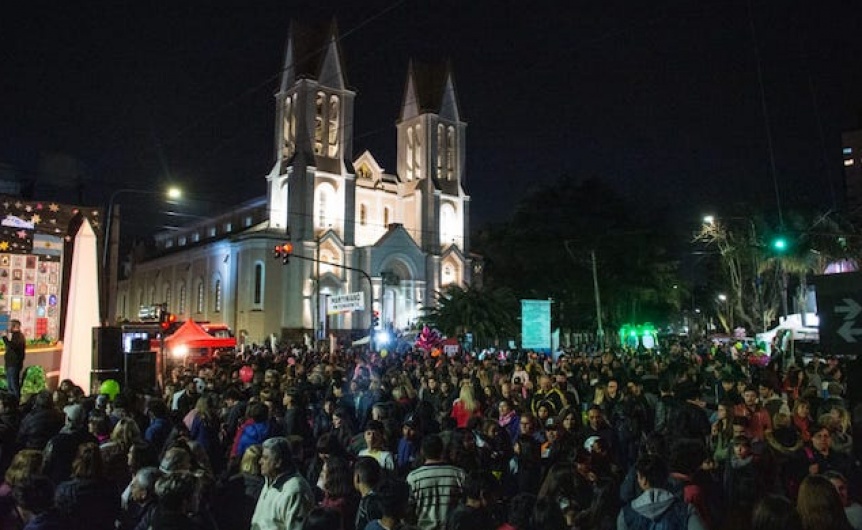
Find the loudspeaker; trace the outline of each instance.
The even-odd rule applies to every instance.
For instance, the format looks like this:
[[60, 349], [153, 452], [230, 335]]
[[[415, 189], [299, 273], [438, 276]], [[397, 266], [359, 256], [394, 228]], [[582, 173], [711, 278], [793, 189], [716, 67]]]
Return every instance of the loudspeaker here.
[[125, 372], [126, 376], [125, 387], [138, 392], [151, 392], [156, 386], [156, 356], [159, 354], [149, 351], [125, 353], [125, 358], [126, 368]]
[[94, 327], [92, 333], [92, 370], [97, 371], [123, 371], [123, 357], [122, 330], [118, 327]]

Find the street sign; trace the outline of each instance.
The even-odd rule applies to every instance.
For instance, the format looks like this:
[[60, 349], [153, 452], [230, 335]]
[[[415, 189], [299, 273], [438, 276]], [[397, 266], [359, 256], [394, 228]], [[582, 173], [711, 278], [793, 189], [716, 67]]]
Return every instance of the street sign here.
[[840, 355], [862, 354], [862, 273], [854, 272], [816, 276], [812, 279], [816, 289], [817, 309], [820, 324], [819, 332], [822, 351], [827, 354]]
[[358, 292], [331, 296], [329, 298], [327, 314], [333, 314], [344, 313], [352, 311], [360, 311], [365, 309], [364, 292]]

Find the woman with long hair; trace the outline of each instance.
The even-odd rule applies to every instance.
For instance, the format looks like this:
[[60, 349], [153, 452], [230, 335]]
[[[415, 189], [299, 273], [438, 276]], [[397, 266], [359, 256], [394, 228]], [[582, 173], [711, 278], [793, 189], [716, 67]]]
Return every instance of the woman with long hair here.
[[792, 422], [793, 424], [799, 432], [801, 437], [804, 442], [809, 442], [811, 438], [811, 434], [810, 429], [813, 422], [810, 413], [810, 403], [804, 399], [798, 399], [793, 406], [792, 417]]
[[13, 496], [13, 488], [23, 483], [24, 479], [40, 473], [43, 465], [43, 455], [41, 451], [32, 449], [24, 449], [15, 454], [9, 468], [5, 471], [4, 479], [0, 486], [0, 528], [14, 530], [23, 528], [24, 524], [15, 506]]
[[783, 496], [777, 495], [768, 495], [760, 500], [755, 506], [752, 515], [751, 530], [802, 530], [799, 514], [789, 499]]
[[552, 500], [562, 507], [564, 511], [570, 508], [579, 511], [587, 507], [581, 505], [577, 500], [579, 496], [577, 491], [576, 484], [577, 481], [576, 472], [570, 462], [559, 462], [552, 465], [545, 477], [540, 487], [538, 494], [538, 498], [548, 498]]
[[714, 461], [718, 464], [724, 464], [729, 458], [733, 436], [733, 430], [734, 408], [732, 402], [728, 401], [723, 401], [719, 403], [717, 410], [717, 419], [712, 425], [710, 440], [710, 447]]
[[110, 439], [100, 445], [101, 458], [104, 464], [106, 477], [119, 487], [123, 487], [131, 481], [133, 475], [130, 471], [128, 463], [128, 452], [133, 445], [143, 443], [143, 438], [138, 425], [132, 418], [122, 417], [111, 432]]
[[468, 381], [462, 381], [460, 389], [459, 398], [454, 401], [452, 406], [451, 417], [455, 419], [458, 428], [465, 428], [470, 418], [482, 415], [481, 406], [478, 400], [475, 398], [472, 384]]
[[71, 523], [70, 529], [78, 528], [92, 530], [113, 530], [115, 521], [120, 512], [120, 497], [116, 487], [105, 478], [101, 456], [98, 446], [94, 443], [90, 442], [79, 445], [72, 467], [72, 479], [58, 484], [55, 495], [57, 509], [65, 515]]
[[346, 459], [331, 456], [325, 463], [321, 474], [323, 485], [323, 498], [319, 506], [338, 510], [341, 514], [342, 525], [340, 530], [347, 530], [352, 527], [356, 514], [359, 499], [353, 485], [353, 474]]
[[537, 494], [541, 484], [542, 472], [540, 446], [536, 440], [530, 436], [520, 435], [513, 444], [513, 455], [509, 461], [509, 466], [504, 481], [504, 494], [508, 499], [520, 492]]
[[802, 390], [805, 386], [805, 373], [796, 366], [790, 366], [782, 384], [782, 391], [787, 395], [789, 407], [794, 407], [796, 400], [800, 397]]
[[852, 530], [837, 490], [830, 480], [821, 475], [809, 475], [801, 483], [797, 500], [797, 508], [802, 524], [802, 530]]
[[834, 406], [828, 414], [821, 415], [819, 419], [819, 423], [829, 426], [832, 436], [832, 449], [849, 455], [853, 453], [853, 447], [852, 424], [851, 417], [847, 409], [839, 406]]

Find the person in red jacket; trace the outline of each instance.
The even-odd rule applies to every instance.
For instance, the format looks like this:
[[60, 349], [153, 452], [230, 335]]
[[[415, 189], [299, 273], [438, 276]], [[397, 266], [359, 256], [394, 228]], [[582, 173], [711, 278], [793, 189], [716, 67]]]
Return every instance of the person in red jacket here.
[[472, 386], [468, 383], [464, 384], [462, 382], [459, 398], [454, 401], [452, 408], [451, 417], [455, 419], [458, 428], [466, 428], [467, 424], [471, 417], [482, 415], [481, 406], [479, 402], [475, 399]]

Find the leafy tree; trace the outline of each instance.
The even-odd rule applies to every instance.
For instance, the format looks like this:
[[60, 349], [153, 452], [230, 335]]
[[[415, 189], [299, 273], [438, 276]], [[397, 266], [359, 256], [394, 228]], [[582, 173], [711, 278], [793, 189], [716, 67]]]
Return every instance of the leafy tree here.
[[459, 336], [468, 332], [473, 334], [475, 346], [497, 345], [506, 340], [517, 336], [518, 330], [516, 317], [518, 308], [518, 302], [509, 289], [491, 289], [470, 287], [465, 288], [454, 284], [437, 293], [437, 306], [423, 308], [424, 315], [420, 320], [425, 325], [434, 326], [448, 336]]
[[679, 284], [676, 261], [670, 257], [668, 242], [674, 237], [660, 208], [644, 213], [597, 178], [578, 181], [565, 177], [555, 184], [538, 188], [523, 198], [508, 221], [481, 231], [474, 240], [475, 248], [484, 256], [486, 284], [511, 288], [517, 298], [554, 299], [553, 314], [554, 325], [570, 330], [594, 328], [596, 324], [591, 253], [595, 253], [604, 320], [608, 329], [625, 321], [664, 321], [679, 305], [681, 291], [672, 287]]

